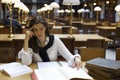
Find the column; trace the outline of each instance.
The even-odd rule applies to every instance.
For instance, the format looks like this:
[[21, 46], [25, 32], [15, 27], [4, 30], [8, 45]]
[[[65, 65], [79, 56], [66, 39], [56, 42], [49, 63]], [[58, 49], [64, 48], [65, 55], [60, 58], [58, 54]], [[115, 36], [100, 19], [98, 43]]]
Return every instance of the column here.
[[102, 7], [101, 8], [102, 10], [100, 14], [100, 19], [104, 19], [105, 15], [105, 1], [102, 1]]
[[1, 0], [0, 1], [0, 22], [3, 18], [3, 13]]
[[[36, 4], [32, 4], [32, 10], [31, 11], [33, 15], [37, 15], [37, 12], [36, 14], [37, 10], [37, 5]], [[33, 3], [37, 3], [37, 0], [32, 0]]]

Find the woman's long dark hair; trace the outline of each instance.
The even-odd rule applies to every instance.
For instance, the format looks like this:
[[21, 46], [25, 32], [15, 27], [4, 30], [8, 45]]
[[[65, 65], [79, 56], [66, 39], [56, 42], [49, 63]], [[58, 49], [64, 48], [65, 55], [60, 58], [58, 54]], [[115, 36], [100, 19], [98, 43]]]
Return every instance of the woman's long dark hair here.
[[49, 31], [49, 27], [48, 24], [45, 19], [41, 16], [35, 16], [35, 18], [34, 16], [30, 22], [29, 27], [30, 28], [34, 25], [39, 23], [43, 24], [46, 30], [45, 33], [46, 36], [49, 36], [50, 35]]

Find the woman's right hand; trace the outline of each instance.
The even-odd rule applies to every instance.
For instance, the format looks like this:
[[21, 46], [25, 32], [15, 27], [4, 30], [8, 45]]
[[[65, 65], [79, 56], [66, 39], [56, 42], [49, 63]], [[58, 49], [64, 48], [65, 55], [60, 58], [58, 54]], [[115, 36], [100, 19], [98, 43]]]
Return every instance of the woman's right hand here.
[[26, 33], [25, 39], [29, 40], [29, 39], [33, 37], [34, 35], [33, 31], [29, 30], [27, 30]]

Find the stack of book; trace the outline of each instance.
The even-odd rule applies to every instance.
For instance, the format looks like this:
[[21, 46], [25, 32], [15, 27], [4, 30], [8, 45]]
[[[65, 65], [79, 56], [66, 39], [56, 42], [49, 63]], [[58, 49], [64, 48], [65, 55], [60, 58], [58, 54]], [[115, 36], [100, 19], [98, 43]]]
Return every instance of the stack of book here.
[[90, 71], [88, 73], [93, 77], [97, 79], [98, 80], [120, 80], [120, 61], [111, 60], [109, 59], [100, 58], [97, 58], [90, 60], [86, 62], [86, 68]]

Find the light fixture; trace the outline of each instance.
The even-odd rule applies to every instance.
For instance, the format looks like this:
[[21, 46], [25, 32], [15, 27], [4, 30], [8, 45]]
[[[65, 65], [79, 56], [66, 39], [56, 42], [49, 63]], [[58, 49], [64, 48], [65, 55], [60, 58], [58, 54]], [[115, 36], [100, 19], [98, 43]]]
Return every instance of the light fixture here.
[[70, 9], [71, 9], [70, 14], [70, 37], [73, 37], [72, 33], [72, 5], [80, 5], [80, 1], [78, 0], [63, 0], [62, 4], [64, 5], [68, 5], [71, 6]]
[[115, 8], [115, 10], [118, 14], [119, 18], [118, 25], [119, 28], [120, 26], [120, 5], [117, 5]]
[[[50, 5], [54, 10], [58, 8], [60, 8], [59, 4], [56, 2], [52, 2]], [[54, 23], [53, 27], [55, 27], [55, 12], [54, 15]]]
[[14, 8], [18, 8], [18, 20], [20, 24], [21, 22], [20, 13], [23, 8], [24, 4], [25, 3], [19, 2], [21, 3], [16, 3], [14, 4]]
[[8, 36], [10, 38], [14, 37], [12, 29], [12, 5], [15, 3], [20, 2], [20, 0], [3, 0], [0, 2], [7, 4], [8, 7], [10, 12], [10, 32]]
[[106, 4], [109, 4], [111, 2], [107, 1], [106, 0]]
[[53, 8], [49, 5], [46, 5], [46, 7], [48, 15], [47, 18], [48, 16], [48, 22], [50, 22], [49, 16], [50, 18], [49, 14], [50, 16], [50, 12]]
[[100, 22], [99, 21], [98, 19], [99, 15], [99, 12], [102, 10], [101, 7], [97, 6], [94, 8], [94, 12], [95, 10], [97, 15], [96, 16], [96, 23]]

